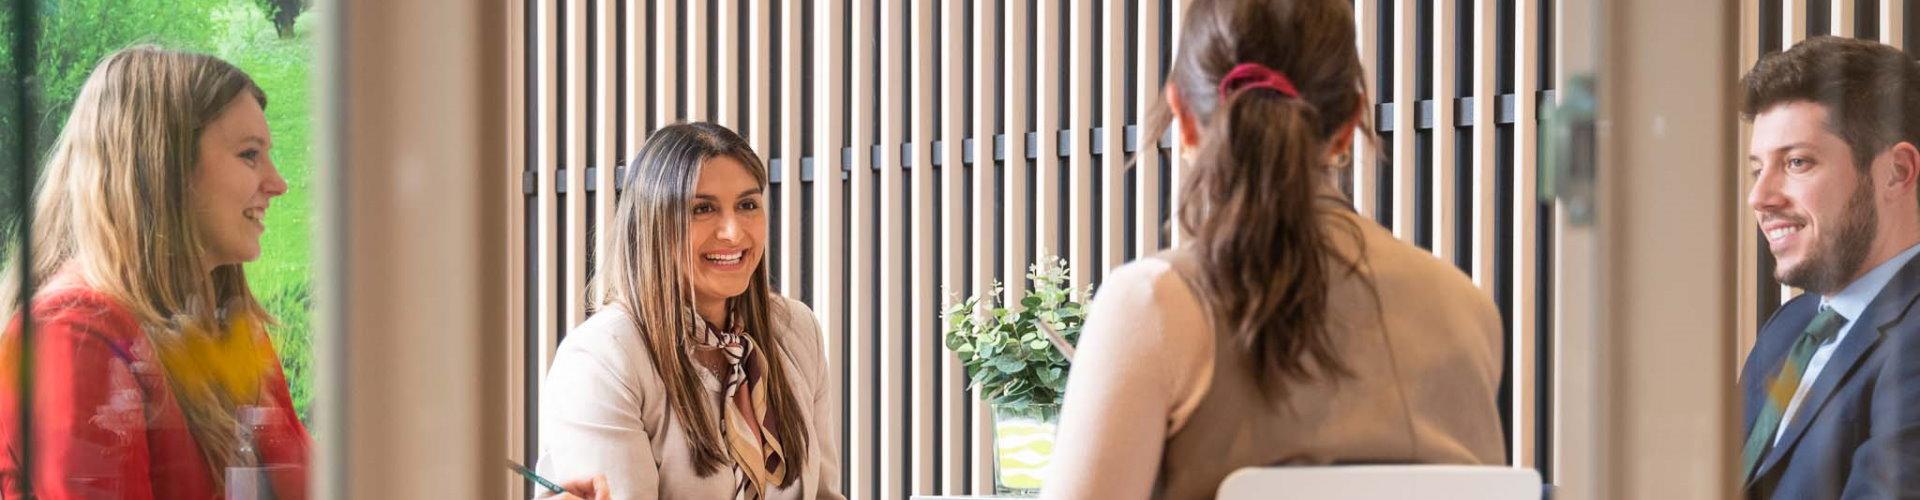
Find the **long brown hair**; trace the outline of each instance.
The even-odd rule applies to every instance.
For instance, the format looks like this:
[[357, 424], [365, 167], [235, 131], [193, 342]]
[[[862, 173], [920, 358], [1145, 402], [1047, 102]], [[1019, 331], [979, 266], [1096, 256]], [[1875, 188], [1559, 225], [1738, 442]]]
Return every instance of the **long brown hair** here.
[[[220, 471], [247, 458], [238, 450], [236, 408], [254, 402], [219, 378], [182, 375], [205, 372], [207, 360], [192, 355], [190, 344], [226, 335], [230, 321], [272, 322], [249, 288], [241, 264], [207, 267], [198, 224], [187, 201], [198, 169], [198, 141], [204, 129], [236, 98], [249, 95], [265, 109], [267, 97], [251, 78], [229, 63], [207, 55], [137, 45], [106, 56], [86, 80], [48, 160], [35, 196], [32, 263], [19, 262], [17, 251], [7, 266], [10, 277], [26, 264], [38, 283], [71, 266], [87, 286], [113, 299], [133, 314], [158, 352], [168, 381], [202, 454], [221, 482]], [[0, 287], [0, 306], [16, 311], [26, 298], [15, 283]]]
[[[706, 477], [730, 462], [720, 435], [716, 413], [694, 370], [699, 369], [686, 354], [686, 343], [694, 327], [695, 301], [687, 270], [693, 263], [693, 251], [686, 247], [690, 204], [702, 166], [709, 160], [721, 156], [740, 162], [764, 189], [769, 181], [766, 167], [741, 137], [725, 127], [708, 123], [682, 123], [656, 130], [629, 165], [614, 218], [609, 226], [610, 254], [599, 258], [593, 288], [600, 291], [596, 307], [617, 307], [627, 312], [645, 344], [667, 391], [674, 416], [685, 424], [696, 473]], [[772, 326], [774, 317], [785, 317], [771, 291], [765, 258], [756, 264], [747, 291], [729, 300], [728, 307], [743, 321], [747, 334], [763, 351], [769, 368], [764, 378], [774, 422], [770, 433], [785, 449], [801, 451], [788, 453], [784, 485], [796, 479], [806, 465], [809, 438], [790, 379], [796, 375], [789, 362], [790, 352]]]
[[[1201, 286], [1216, 320], [1256, 362], [1255, 381], [1266, 395], [1284, 395], [1284, 382], [1326, 375], [1343, 376], [1349, 373], [1336, 356], [1326, 327], [1328, 287], [1334, 272], [1359, 273], [1359, 262], [1338, 255], [1331, 238], [1340, 232], [1360, 245], [1360, 228], [1342, 213], [1352, 209], [1331, 187], [1340, 166], [1328, 160], [1329, 145], [1342, 130], [1352, 127], [1365, 99], [1363, 70], [1358, 58], [1350, 6], [1343, 0], [1196, 0], [1189, 6], [1169, 82], [1205, 133], [1181, 188], [1184, 198], [1178, 216], [1202, 264]], [[1297, 89], [1298, 97], [1258, 86], [1220, 93], [1219, 83], [1235, 66], [1254, 62], [1286, 76]], [[1150, 137], [1159, 137], [1172, 117], [1169, 108], [1161, 104]], [[1363, 119], [1359, 136], [1371, 138]]]

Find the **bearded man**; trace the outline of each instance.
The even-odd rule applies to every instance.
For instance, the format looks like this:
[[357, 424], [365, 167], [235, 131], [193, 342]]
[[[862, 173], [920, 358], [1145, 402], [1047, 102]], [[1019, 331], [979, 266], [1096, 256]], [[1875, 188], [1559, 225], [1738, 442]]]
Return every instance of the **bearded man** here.
[[1920, 498], [1920, 314], [1913, 308], [1920, 289], [1920, 202], [1916, 201], [1920, 163], [1920, 92], [1920, 67], [1900, 49], [1868, 41], [1825, 37], [1807, 40], [1787, 51], [1763, 57], [1744, 78], [1743, 118], [1753, 124], [1747, 166], [1754, 182], [1747, 199], [1776, 263], [1776, 279], [1806, 292], [1785, 305], [1762, 327], [1740, 377], [1745, 422], [1738, 458], [1740, 480], [1748, 498], [1817, 499]]

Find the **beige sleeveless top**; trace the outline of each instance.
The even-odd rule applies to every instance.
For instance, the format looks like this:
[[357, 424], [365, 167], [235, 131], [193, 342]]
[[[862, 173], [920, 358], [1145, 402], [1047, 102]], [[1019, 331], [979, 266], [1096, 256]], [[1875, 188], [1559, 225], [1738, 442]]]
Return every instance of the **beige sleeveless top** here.
[[[1254, 382], [1252, 360], [1216, 324], [1197, 293], [1198, 261], [1186, 248], [1134, 262], [1113, 273], [1093, 303], [1070, 378], [1052, 470], [1043, 498], [1212, 498], [1226, 475], [1247, 466], [1375, 463], [1503, 464], [1506, 460], [1496, 402], [1502, 339], [1498, 313], [1490, 298], [1458, 270], [1417, 247], [1398, 240], [1372, 222], [1345, 211], [1342, 215], [1360, 226], [1363, 272], [1373, 280], [1379, 297], [1360, 278], [1336, 272], [1330, 286], [1328, 330], [1336, 352], [1352, 376], [1286, 384], [1287, 397], [1266, 402]], [[1360, 254], [1361, 248], [1347, 241], [1336, 249], [1348, 256]]]

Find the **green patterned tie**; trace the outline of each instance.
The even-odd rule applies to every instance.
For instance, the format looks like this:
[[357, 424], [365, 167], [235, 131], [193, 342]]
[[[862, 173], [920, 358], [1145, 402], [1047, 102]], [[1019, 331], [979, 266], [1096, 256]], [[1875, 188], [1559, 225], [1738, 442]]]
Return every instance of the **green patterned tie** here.
[[1821, 343], [1835, 335], [1848, 320], [1829, 307], [1823, 306], [1803, 331], [1779, 371], [1767, 384], [1767, 400], [1757, 416], [1743, 452], [1743, 481], [1751, 477], [1759, 460], [1773, 441], [1786, 409], [1797, 391], [1810, 359]]

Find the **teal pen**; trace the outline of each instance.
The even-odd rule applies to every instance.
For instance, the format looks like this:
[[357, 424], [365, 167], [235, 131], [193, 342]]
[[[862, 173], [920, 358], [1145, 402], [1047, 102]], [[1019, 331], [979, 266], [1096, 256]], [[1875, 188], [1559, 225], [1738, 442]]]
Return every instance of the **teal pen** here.
[[538, 484], [553, 494], [563, 494], [568, 492], [565, 489], [547, 479], [543, 478], [524, 466], [511, 460], [507, 460], [507, 464], [511, 469], [529, 480]]

